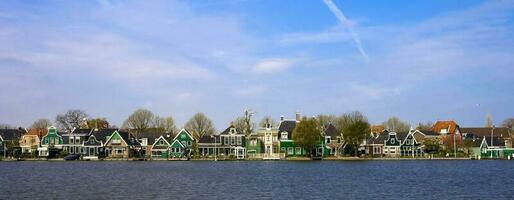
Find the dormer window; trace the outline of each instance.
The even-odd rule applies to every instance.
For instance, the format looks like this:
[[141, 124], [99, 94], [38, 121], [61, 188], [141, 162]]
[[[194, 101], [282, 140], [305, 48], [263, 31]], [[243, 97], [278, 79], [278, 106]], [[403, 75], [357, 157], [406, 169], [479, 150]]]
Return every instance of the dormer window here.
[[281, 140], [287, 140], [288, 138], [288, 133], [286, 132], [282, 132], [281, 135]]
[[266, 126], [266, 128], [270, 129], [271, 128], [271, 124], [269, 123], [267, 123]]
[[231, 128], [230, 131], [231, 134], [235, 134], [236, 131], [235, 128]]
[[440, 134], [447, 134], [448, 133], [448, 129], [440, 129]]

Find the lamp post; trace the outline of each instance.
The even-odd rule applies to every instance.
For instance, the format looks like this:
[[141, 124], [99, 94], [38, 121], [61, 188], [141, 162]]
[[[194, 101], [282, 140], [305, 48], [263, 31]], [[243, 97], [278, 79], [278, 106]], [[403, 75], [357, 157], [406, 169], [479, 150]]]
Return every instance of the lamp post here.
[[493, 124], [491, 131], [491, 137], [490, 141], [491, 139], [490, 147], [491, 151], [490, 149], [491, 153], [490, 158], [493, 158], [493, 153], [492, 149], [493, 143], [493, 138], [494, 128], [495, 128]]

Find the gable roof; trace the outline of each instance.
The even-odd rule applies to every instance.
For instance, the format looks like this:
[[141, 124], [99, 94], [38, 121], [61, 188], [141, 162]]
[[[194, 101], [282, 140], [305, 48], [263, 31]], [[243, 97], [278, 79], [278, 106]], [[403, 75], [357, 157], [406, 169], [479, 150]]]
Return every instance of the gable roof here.
[[[230, 126], [226, 128], [223, 132], [220, 133], [220, 135], [229, 135], [230, 133], [231, 128], [235, 128], [233, 129], [237, 128], [235, 126], [231, 124]], [[236, 129], [235, 131], [237, 132], [234, 134], [238, 135], [240, 135], [244, 134], [240, 132]]]
[[42, 138], [45, 134], [46, 135], [48, 131], [46, 128], [37, 129], [33, 128], [29, 128], [31, 129], [28, 129], [26, 133], [23, 135], [34, 135], [40, 137], [38, 138]]
[[115, 131], [119, 130], [117, 129], [94, 129], [91, 133], [90, 135], [94, 135], [96, 139], [97, 140], [103, 142], [105, 144], [107, 141], [107, 137], [111, 136], [114, 132]]
[[179, 135], [183, 133], [185, 133], [193, 140], [194, 140], [194, 136], [193, 138], [192, 136], [186, 129], [182, 128], [173, 139], [174, 140], [176, 140]]
[[441, 129], [448, 129], [447, 135], [448, 134], [454, 134], [455, 132], [459, 127], [456, 122], [452, 120], [447, 120], [449, 121], [438, 121], [433, 125], [432, 130], [433, 131], [439, 133], [441, 132]]
[[437, 132], [430, 130], [418, 130], [426, 136], [438, 136], [441, 135]]
[[162, 140], [168, 145], [166, 146], [170, 146], [170, 144], [167, 139], [163, 136], [159, 136], [161, 137], [156, 138], [154, 142], [152, 143], [152, 147], [156, 145], [155, 144], [159, 141]]
[[180, 141], [176, 140], [175, 140], [171, 143], [170, 147], [173, 147], [175, 143], [178, 143], [183, 149], [184, 147], [184, 146]]
[[5, 141], [12, 140], [19, 140], [24, 133], [25, 133], [25, 130], [23, 129], [0, 129], [0, 134], [1, 138]]

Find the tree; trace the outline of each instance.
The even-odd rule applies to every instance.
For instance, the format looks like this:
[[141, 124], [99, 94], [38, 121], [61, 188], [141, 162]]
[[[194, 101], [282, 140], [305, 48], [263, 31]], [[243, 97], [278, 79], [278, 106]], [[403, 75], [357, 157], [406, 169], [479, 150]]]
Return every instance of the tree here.
[[244, 112], [244, 133], [247, 137], [248, 136], [254, 131], [255, 126], [252, 121], [251, 119], [256, 112], [255, 112], [250, 109], [246, 109]]
[[192, 133], [197, 139], [200, 138], [205, 135], [212, 135], [215, 133], [215, 129], [212, 121], [202, 113], [197, 113], [192, 117], [191, 117], [185, 125], [185, 127], [188, 131], [192, 131]]
[[109, 122], [108, 122], [106, 118], [102, 118], [98, 117], [100, 118], [90, 118], [85, 121], [87, 122], [83, 124], [82, 128], [99, 129], [103, 129], [111, 127]]
[[387, 121], [383, 122], [383, 124], [386, 128], [387, 130], [397, 132], [408, 132], [410, 129], [410, 124], [406, 122], [401, 121], [398, 117], [392, 116], [394, 117], [390, 117]]
[[0, 129], [12, 129], [15, 127], [9, 124], [0, 124]]
[[486, 115], [486, 118], [485, 127], [492, 128], [494, 124], [493, 123], [492, 115], [489, 113]]
[[507, 118], [509, 119], [505, 119], [502, 123], [502, 126], [505, 127], [506, 127], [512, 130], [513, 132], [514, 130], [514, 118]]
[[273, 127], [277, 126], [278, 123], [274, 120], [273, 120], [271, 116], [264, 116], [259, 123], [259, 127], [266, 127], [267, 124], [269, 124]]
[[319, 144], [321, 135], [320, 129], [319, 131], [318, 126], [316, 119], [312, 118], [309, 119], [305, 117], [303, 117], [303, 119], [298, 123], [293, 131], [292, 136], [293, 140], [294, 140], [296, 145], [299, 147], [303, 148], [303, 149], [308, 152], [312, 152], [310, 151], [315, 148], [315, 145]]
[[75, 128], [80, 128], [81, 126], [85, 121], [84, 121], [88, 116], [84, 111], [77, 109], [70, 109], [72, 110], [68, 110], [65, 114], [60, 114], [56, 116], [56, 124], [59, 129], [64, 130], [70, 132]]
[[173, 116], [165, 117], [161, 117], [157, 116], [154, 118], [153, 125], [156, 128], [162, 129], [164, 132], [173, 134], [176, 132], [176, 128], [174, 120], [172, 117]]
[[31, 126], [31, 128], [38, 129], [46, 129], [50, 126], [52, 126], [52, 124], [49, 119], [43, 118], [41, 119], [39, 119], [34, 122]]
[[416, 128], [416, 129], [421, 130], [431, 130], [433, 125], [433, 123], [429, 121], [428, 121], [424, 123], [423, 122], [419, 122], [417, 127]]
[[469, 138], [465, 138], [467, 139], [464, 139], [463, 143], [463, 147], [465, 151], [464, 153], [467, 155], [470, 155], [471, 151], [472, 147], [473, 149], [473, 144], [474, 144], [473, 140]]
[[349, 145], [353, 146], [355, 156], [358, 156], [358, 148], [363, 140], [368, 138], [370, 133], [370, 125], [366, 117], [361, 113], [357, 111], [353, 111], [355, 112], [345, 114], [341, 117], [341, 121], [345, 123], [342, 124], [342, 130], [343, 136], [345, 140]]
[[135, 136], [139, 138], [139, 134], [143, 132], [148, 128], [150, 127], [154, 119], [154, 115], [151, 111], [144, 109], [138, 109], [132, 114], [128, 117], [124, 123], [123, 128], [127, 128], [130, 129], [135, 130]]
[[440, 144], [438, 140], [429, 138], [425, 138], [423, 142], [425, 147], [425, 149], [424, 149], [426, 153], [431, 154], [437, 153], [442, 149]]

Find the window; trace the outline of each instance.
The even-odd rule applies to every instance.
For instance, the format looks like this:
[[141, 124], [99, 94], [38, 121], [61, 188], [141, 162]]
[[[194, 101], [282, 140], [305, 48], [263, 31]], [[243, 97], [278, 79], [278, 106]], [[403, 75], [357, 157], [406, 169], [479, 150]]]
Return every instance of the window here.
[[235, 145], [235, 137], [230, 137], [231, 143], [231, 145]]
[[447, 134], [448, 133], [448, 129], [440, 129], [440, 133], [443, 134]]
[[331, 143], [331, 138], [332, 137], [328, 136], [326, 138], [326, 144]]
[[192, 144], [191, 140], [190, 142], [189, 140], [187, 143], [187, 146], [191, 146]]
[[295, 153], [298, 155], [302, 154], [301, 153], [301, 148], [300, 147], [296, 147], [295, 149]]
[[341, 137], [337, 137], [337, 143], [341, 143]]
[[112, 144], [121, 144], [121, 140], [118, 138], [116, 138], [112, 140]]
[[285, 147], [281, 147], [281, 152], [285, 152], [286, 150], [286, 148]]
[[257, 140], [251, 140], [250, 143], [250, 145], [255, 146], [257, 145]]
[[237, 145], [242, 145], [242, 137], [238, 136], [240, 137], [237, 137]]
[[393, 138], [391, 138], [391, 143], [394, 144], [395, 143], [395, 139]]
[[288, 133], [286, 132], [282, 132], [281, 135], [281, 139], [283, 140], [287, 140], [288, 138]]
[[229, 138], [225, 136], [224, 139], [224, 143], [225, 145], [229, 145]]
[[160, 145], [164, 145], [164, 141], [162, 140], [160, 140], [159, 143]]
[[288, 147], [288, 153], [289, 155], [293, 155], [294, 154], [293, 147]]

